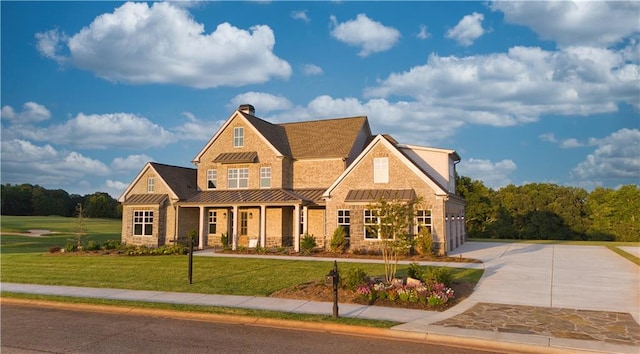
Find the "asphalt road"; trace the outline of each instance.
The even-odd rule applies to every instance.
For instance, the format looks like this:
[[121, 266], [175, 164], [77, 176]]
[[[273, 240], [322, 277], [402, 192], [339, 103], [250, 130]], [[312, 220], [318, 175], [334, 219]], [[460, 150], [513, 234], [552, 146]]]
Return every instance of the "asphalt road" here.
[[136, 315], [111, 314], [2, 304], [1, 309], [1, 353], [203, 353], [365, 353], [369, 354], [376, 353], [487, 353], [468, 349], [429, 345], [421, 343], [316, 332], [245, 325], [194, 321]]

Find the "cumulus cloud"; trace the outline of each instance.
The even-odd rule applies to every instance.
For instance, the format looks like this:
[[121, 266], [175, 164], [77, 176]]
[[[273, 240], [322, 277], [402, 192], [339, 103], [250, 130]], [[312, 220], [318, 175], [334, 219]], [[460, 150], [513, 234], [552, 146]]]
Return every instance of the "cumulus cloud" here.
[[[252, 26], [249, 31], [237, 28], [228, 23], [220, 23], [212, 33], [206, 33], [203, 24], [195, 22], [187, 9], [164, 2], [157, 2], [152, 4], [127, 2], [112, 12], [100, 15], [90, 24], [71, 37], [54, 30], [36, 34], [38, 50], [45, 56], [58, 61], [66, 61], [77, 67], [88, 70], [109, 81], [136, 84], [175, 84], [198, 88], [207, 88], [223, 86], [239, 86], [265, 82], [275, 78], [289, 79], [292, 67], [274, 54], [275, 36], [270, 27], [263, 25]], [[67, 48], [70, 53], [66, 57], [59, 48]]]
[[1, 110], [1, 118], [12, 122], [16, 124], [24, 124], [35, 123], [47, 120], [51, 117], [50, 111], [44, 106], [34, 102], [26, 102], [23, 106], [22, 112], [16, 112], [11, 106], [7, 105], [3, 106]]
[[[447, 109], [459, 109], [461, 114], [458, 118], [471, 123], [499, 126], [507, 126], [536, 121], [543, 115], [587, 115], [617, 111], [619, 101], [639, 107], [637, 96], [637, 79], [640, 74], [639, 62], [629, 62], [625, 50], [619, 51], [591, 48], [574, 48], [558, 51], [548, 51], [535, 47], [513, 47], [506, 53], [496, 53], [463, 57], [430, 55], [425, 65], [417, 66], [401, 73], [392, 73], [385, 79], [379, 81], [377, 86], [365, 88], [365, 97], [387, 97], [391, 96], [410, 97], [436, 111]], [[635, 50], [639, 47], [635, 44], [630, 46]]]
[[109, 194], [114, 198], [119, 198], [129, 185], [126, 183], [120, 181], [116, 181], [109, 179], [107, 179], [104, 184], [101, 188], [101, 190], [103, 190]]
[[[47, 186], [57, 185], [73, 187], [85, 177], [106, 175], [110, 173], [110, 168], [100, 161], [84, 156], [76, 151], [66, 152], [58, 151], [49, 144], [42, 146], [35, 145], [28, 141], [18, 139], [2, 140], [2, 175], [3, 183], [32, 183]], [[29, 181], [24, 180], [24, 176], [29, 176]]]
[[145, 154], [138, 154], [136, 155], [130, 155], [126, 157], [117, 157], [112, 160], [111, 167], [114, 172], [126, 172], [137, 171], [148, 162], [155, 160], [153, 158]]
[[575, 138], [570, 138], [564, 139], [560, 141], [556, 138], [554, 133], [545, 133], [538, 136], [541, 141], [548, 142], [556, 144], [556, 143], [562, 148], [575, 148], [585, 146], [585, 144], [579, 141]]
[[517, 166], [513, 161], [508, 159], [497, 162], [493, 162], [489, 160], [471, 158], [462, 161], [458, 164], [457, 169], [459, 174], [475, 179], [480, 180], [487, 186], [494, 189], [506, 186], [512, 183], [509, 176], [510, 175], [517, 170]]
[[420, 24], [418, 35], [417, 33], [417, 38], [422, 39], [426, 39], [430, 37], [431, 35], [427, 30], [427, 26], [423, 24], [421, 26]]
[[299, 10], [297, 11], [293, 11], [291, 12], [291, 16], [292, 18], [297, 20], [301, 20], [307, 23], [308, 23], [312, 20], [308, 17], [307, 12], [307, 10]]
[[187, 140], [206, 141], [211, 138], [215, 131], [220, 126], [210, 122], [202, 121], [189, 112], [183, 112], [183, 115], [186, 117], [187, 121], [181, 125], [173, 129], [172, 131], [176, 139], [181, 140]]
[[473, 14], [464, 16], [455, 27], [447, 31], [445, 37], [456, 40], [460, 45], [467, 46], [472, 45], [474, 41], [485, 33], [485, 31], [482, 27], [482, 22], [484, 18], [484, 15], [479, 13], [474, 12]]
[[254, 106], [256, 110], [256, 114], [259, 116], [272, 111], [278, 111], [290, 109], [292, 107], [292, 103], [285, 97], [262, 92], [255, 92], [247, 92], [237, 95], [231, 99], [229, 106], [232, 109], [237, 109], [242, 104], [250, 104]]
[[130, 148], [134, 146], [139, 149], [163, 146], [175, 141], [174, 134], [143, 117], [128, 113], [96, 114], [87, 115], [80, 113], [76, 117], [59, 124], [55, 124], [48, 127], [32, 127], [28, 129], [21, 127], [11, 127], [3, 130], [3, 136], [7, 129], [6, 136], [15, 137], [35, 141], [51, 142], [57, 145], [63, 144], [80, 148], [96, 149], [119, 148]]
[[589, 139], [589, 144], [597, 147], [595, 151], [587, 156], [585, 160], [572, 169], [572, 177], [577, 180], [590, 181], [596, 183], [607, 179], [626, 178], [633, 178], [640, 179], [640, 129], [633, 129], [623, 128], [602, 139], [593, 138]]
[[503, 12], [505, 21], [510, 23], [528, 26], [537, 33], [542, 39], [555, 41], [560, 47], [579, 46], [585, 46], [606, 47], [619, 42], [623, 39], [639, 32], [638, 21], [638, 14], [640, 10], [640, 2], [606, 1], [532, 1], [516, 2], [508, 1], [495, 1], [490, 6], [493, 10]]
[[308, 76], [312, 76], [321, 75], [324, 73], [322, 68], [316, 65], [312, 64], [304, 64], [302, 70], [304, 75]]
[[356, 19], [338, 23], [336, 17], [332, 15], [330, 19], [333, 28], [331, 32], [331, 36], [338, 40], [351, 46], [360, 47], [361, 51], [357, 54], [361, 57], [365, 57], [373, 53], [385, 51], [390, 49], [396, 44], [400, 37], [400, 32], [395, 28], [385, 26], [379, 22], [373, 21], [364, 14], [358, 14]]

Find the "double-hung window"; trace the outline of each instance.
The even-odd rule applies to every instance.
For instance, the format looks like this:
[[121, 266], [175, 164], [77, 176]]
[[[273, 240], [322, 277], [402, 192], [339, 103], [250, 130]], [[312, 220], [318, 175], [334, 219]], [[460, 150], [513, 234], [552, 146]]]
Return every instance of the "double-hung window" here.
[[242, 127], [235, 127], [234, 130], [234, 139], [233, 146], [236, 148], [243, 147], [244, 145], [244, 128]]
[[209, 211], [208, 214], [208, 226], [209, 224], [208, 233], [211, 234], [216, 234], [217, 230], [217, 212], [215, 211]]
[[155, 181], [154, 177], [149, 177], [147, 180], [147, 192], [149, 193], [153, 193], [155, 188]]
[[364, 226], [365, 239], [380, 239], [379, 233], [379, 229], [380, 227], [379, 223], [379, 219], [374, 210], [364, 209], [364, 218], [363, 222]]
[[271, 186], [271, 167], [261, 167], [260, 170], [260, 188], [270, 188]]
[[241, 212], [240, 213], [240, 221], [239, 234], [243, 236], [247, 235], [248, 233], [248, 212], [243, 212], [245, 211]]
[[342, 228], [344, 231], [347, 238], [350, 237], [350, 210], [346, 209], [339, 209], [337, 212], [337, 222], [338, 226]]
[[153, 211], [134, 211], [133, 228], [133, 236], [153, 236]]
[[426, 231], [431, 233], [431, 210], [416, 210], [415, 230], [416, 234], [419, 234]]
[[374, 183], [389, 183], [389, 172], [388, 157], [381, 157], [379, 158], [374, 158]]
[[216, 189], [217, 187], [217, 170], [215, 169], [208, 169], [207, 172], [207, 188], [210, 189]]
[[228, 171], [228, 189], [248, 189], [249, 170], [248, 168], [230, 168]]

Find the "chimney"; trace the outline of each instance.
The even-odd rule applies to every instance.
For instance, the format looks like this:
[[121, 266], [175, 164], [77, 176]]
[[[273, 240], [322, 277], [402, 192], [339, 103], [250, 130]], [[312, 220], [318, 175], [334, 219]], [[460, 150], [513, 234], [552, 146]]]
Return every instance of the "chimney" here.
[[241, 104], [238, 109], [240, 111], [246, 114], [248, 114], [254, 116], [255, 116], [255, 107], [250, 104]]

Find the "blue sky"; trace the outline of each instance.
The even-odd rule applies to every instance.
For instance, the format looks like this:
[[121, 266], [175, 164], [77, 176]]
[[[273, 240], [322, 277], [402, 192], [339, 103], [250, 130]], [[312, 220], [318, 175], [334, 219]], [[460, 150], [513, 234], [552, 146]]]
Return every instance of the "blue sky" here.
[[256, 115], [273, 123], [367, 115], [374, 133], [388, 133], [401, 143], [454, 149], [463, 157], [457, 172], [496, 188], [510, 184], [547, 182], [590, 189], [640, 183], [640, 2], [179, 2], [135, 3], [109, 2], [2, 2], [1, 7], [1, 65], [2, 183], [30, 183], [80, 194], [104, 191], [117, 198], [148, 160], [192, 168], [191, 160], [240, 103], [250, 103], [256, 107]]

